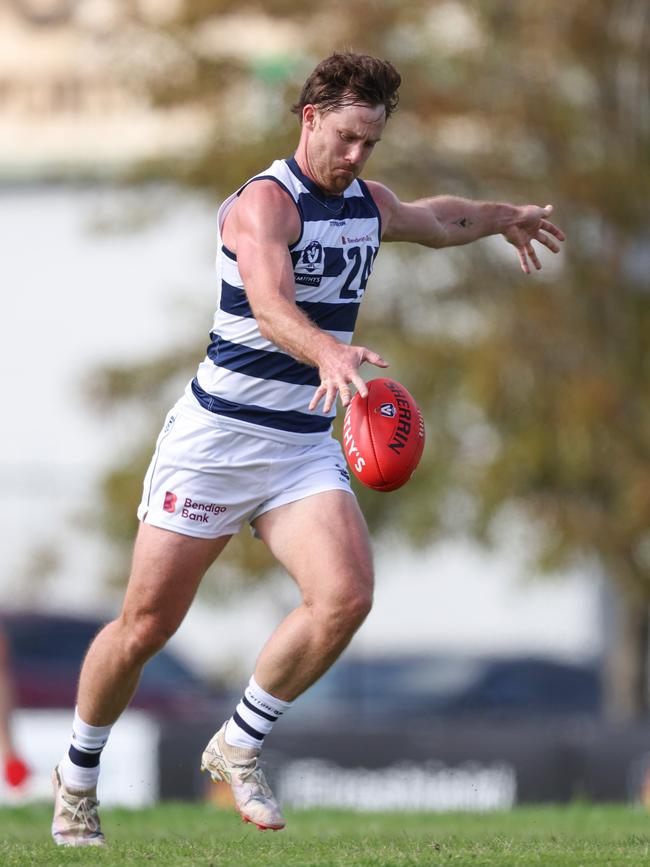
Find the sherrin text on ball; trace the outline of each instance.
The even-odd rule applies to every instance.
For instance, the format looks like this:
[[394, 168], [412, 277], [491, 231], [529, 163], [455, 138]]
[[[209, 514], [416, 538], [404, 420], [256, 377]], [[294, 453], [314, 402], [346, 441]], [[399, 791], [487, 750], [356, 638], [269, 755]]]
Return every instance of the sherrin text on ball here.
[[425, 432], [422, 414], [415, 400], [405, 387], [396, 381], [388, 378], [378, 378], [367, 382], [368, 394], [364, 399], [359, 393], [355, 394], [346, 411], [343, 428], [343, 446], [350, 469], [362, 483], [373, 490], [386, 492], [395, 490], [402, 486], [410, 479], [420, 460], [425, 442]]

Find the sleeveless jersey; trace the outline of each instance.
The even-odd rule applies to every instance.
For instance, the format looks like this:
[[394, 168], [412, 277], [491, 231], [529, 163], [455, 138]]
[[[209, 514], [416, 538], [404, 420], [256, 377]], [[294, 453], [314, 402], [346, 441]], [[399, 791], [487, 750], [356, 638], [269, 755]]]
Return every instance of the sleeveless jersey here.
[[214, 413], [220, 426], [259, 434], [283, 441], [308, 443], [319, 440], [329, 433], [336, 408], [325, 414], [321, 405], [311, 413], [308, 406], [320, 381], [317, 369], [296, 360], [261, 334], [248, 301], [235, 254], [223, 245], [221, 231], [225, 219], [237, 197], [248, 184], [260, 180], [272, 180], [281, 186], [295, 202], [301, 222], [301, 235], [289, 248], [294, 273], [296, 305], [320, 328], [346, 343], [351, 342], [359, 307], [380, 244], [381, 232], [380, 214], [364, 182], [356, 179], [342, 195], [328, 196], [299, 169], [296, 159], [276, 160], [266, 171], [257, 175], [224, 202], [218, 212], [218, 251], [217, 255], [218, 303], [206, 356], [187, 390], [204, 409]]

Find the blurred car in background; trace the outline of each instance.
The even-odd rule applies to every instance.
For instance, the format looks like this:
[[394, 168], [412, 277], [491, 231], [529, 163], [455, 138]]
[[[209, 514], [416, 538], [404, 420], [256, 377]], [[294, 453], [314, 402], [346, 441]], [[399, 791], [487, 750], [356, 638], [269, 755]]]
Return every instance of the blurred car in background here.
[[[597, 664], [577, 664], [540, 657], [465, 656], [456, 654], [359, 656], [347, 653], [295, 703], [286, 721], [298, 725], [319, 724], [328, 719], [351, 717], [365, 724], [391, 724], [394, 719], [429, 723], [441, 718], [480, 717], [519, 719], [527, 717], [598, 716], [602, 692]], [[0, 615], [0, 622], [8, 635], [18, 708], [70, 708], [74, 705], [80, 664], [89, 644], [104, 623], [99, 618], [25, 613]], [[231, 712], [239, 697], [239, 690], [214, 689], [167, 648], [148, 661], [131, 707], [146, 710], [163, 719], [195, 720], [214, 719]]]
[[[12, 613], [0, 615], [0, 624], [5, 631], [9, 640], [11, 669], [14, 682], [16, 706], [22, 708], [74, 708], [80, 665], [90, 642], [105, 623], [101, 619], [88, 617], [70, 617], [50, 614]], [[163, 719], [194, 719], [220, 714], [223, 695], [212, 688], [169, 650], [165, 648], [146, 664], [140, 684], [130, 706], [147, 711]]]
[[320, 720], [349, 714], [358, 719], [388, 722], [391, 718], [422, 722], [451, 717], [534, 718], [573, 716], [598, 716], [601, 704], [601, 684], [597, 664], [580, 664], [533, 656], [473, 656], [437, 654], [398, 656], [344, 656], [304, 695], [287, 716], [287, 720]]

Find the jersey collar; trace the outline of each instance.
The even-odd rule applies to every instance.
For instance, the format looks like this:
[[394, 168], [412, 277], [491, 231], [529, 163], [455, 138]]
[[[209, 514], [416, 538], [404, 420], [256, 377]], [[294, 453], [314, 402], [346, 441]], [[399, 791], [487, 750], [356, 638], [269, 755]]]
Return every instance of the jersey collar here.
[[295, 158], [296, 157], [292, 157], [285, 160], [292, 173], [296, 176], [312, 195], [328, 209], [338, 211], [344, 206], [344, 194], [330, 196], [325, 193], [316, 183], [302, 172]]

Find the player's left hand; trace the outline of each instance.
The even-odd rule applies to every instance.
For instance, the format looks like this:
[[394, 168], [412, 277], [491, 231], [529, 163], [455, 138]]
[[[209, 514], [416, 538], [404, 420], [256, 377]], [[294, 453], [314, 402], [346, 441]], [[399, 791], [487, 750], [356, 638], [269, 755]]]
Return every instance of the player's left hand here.
[[541, 263], [531, 241], [536, 241], [544, 245], [553, 253], [559, 253], [560, 247], [552, 237], [560, 241], [565, 241], [565, 235], [558, 227], [547, 219], [553, 211], [552, 205], [541, 207], [533, 205], [519, 207], [520, 216], [502, 233], [506, 240], [516, 248], [522, 269], [527, 275], [531, 272], [529, 261], [538, 271], [542, 267]]

